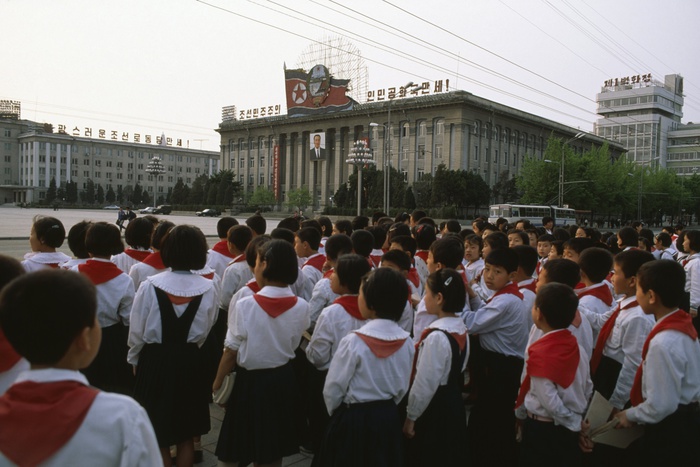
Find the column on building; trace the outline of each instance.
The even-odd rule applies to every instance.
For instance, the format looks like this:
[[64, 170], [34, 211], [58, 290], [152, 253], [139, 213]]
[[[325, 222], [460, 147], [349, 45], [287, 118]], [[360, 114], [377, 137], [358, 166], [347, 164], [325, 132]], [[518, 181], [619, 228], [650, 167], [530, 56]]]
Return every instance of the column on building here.
[[334, 144], [332, 154], [333, 159], [332, 176], [332, 185], [331, 190], [335, 193], [339, 188], [341, 184], [346, 182], [343, 175], [343, 169], [346, 165], [345, 149], [348, 139], [347, 137], [349, 129], [348, 127], [340, 127], [334, 136]]
[[72, 145], [68, 143], [67, 147], [66, 166], [66, 175], [65, 182], [67, 183], [71, 181], [72, 169], [72, 165], [71, 167], [72, 161]]
[[35, 140], [32, 144], [33, 148], [32, 155], [32, 169], [31, 174], [32, 176], [31, 181], [32, 179], [31, 185], [35, 187], [38, 186], [39, 178], [39, 142]]
[[294, 175], [294, 183], [295, 189], [298, 189], [305, 185], [306, 185], [305, 174], [306, 161], [309, 157], [309, 132], [305, 131], [300, 134], [296, 141], [296, 156], [294, 162], [295, 166]]
[[19, 145], [19, 185], [25, 185], [25, 170], [26, 166], [25, 157], [26, 153], [25, 148], [26, 142], [20, 142]]
[[330, 169], [332, 160], [334, 157], [334, 152], [332, 151], [335, 145], [335, 128], [325, 129], [326, 135], [326, 159], [318, 162], [320, 174], [316, 178], [320, 184], [320, 204], [319, 208], [322, 209], [329, 205], [329, 197], [334, 193], [329, 191], [329, 186]]
[[284, 153], [285, 169], [285, 178], [283, 190], [284, 194], [281, 198], [282, 203], [287, 201], [287, 194], [292, 188], [292, 176], [293, 165], [292, 160], [294, 157], [293, 151], [294, 145], [294, 141], [297, 134], [295, 133], [290, 133], [285, 140], [285, 149]]

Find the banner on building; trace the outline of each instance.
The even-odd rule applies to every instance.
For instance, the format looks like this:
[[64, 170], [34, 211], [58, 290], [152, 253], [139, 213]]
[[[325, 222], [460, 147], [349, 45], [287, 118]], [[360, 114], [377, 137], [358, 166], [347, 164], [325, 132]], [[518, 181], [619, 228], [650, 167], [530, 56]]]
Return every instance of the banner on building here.
[[280, 185], [279, 181], [280, 175], [280, 149], [279, 145], [274, 145], [273, 154], [273, 190], [274, 196], [276, 201], [280, 201]]
[[336, 79], [331, 76], [328, 69], [323, 65], [316, 65], [308, 72], [302, 69], [285, 70], [285, 79], [287, 102], [288, 116], [299, 116], [329, 113], [352, 109], [355, 101], [345, 94], [350, 80]]

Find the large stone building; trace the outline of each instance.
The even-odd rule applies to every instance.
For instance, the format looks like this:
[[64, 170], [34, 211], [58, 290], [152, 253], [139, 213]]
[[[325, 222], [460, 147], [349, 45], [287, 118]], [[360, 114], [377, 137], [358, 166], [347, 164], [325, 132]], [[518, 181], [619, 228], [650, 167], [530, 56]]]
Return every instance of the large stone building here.
[[[45, 197], [52, 178], [59, 187], [68, 182], [76, 182], [79, 191], [85, 190], [89, 179], [107, 191], [110, 186], [116, 192], [120, 189], [127, 190], [137, 183], [148, 192], [152, 201], [157, 188], [157, 199], [164, 198], [180, 177], [184, 183], [191, 185], [194, 179], [201, 174], [211, 175], [219, 171], [220, 153], [173, 146], [141, 143], [112, 139], [109, 134], [104, 138], [96, 138], [73, 136], [64, 132], [53, 132], [53, 126], [6, 116], [0, 118], [0, 149], [2, 153], [0, 164], [0, 203], [22, 203], [41, 202]], [[158, 177], [157, 187], [153, 176], [146, 172], [148, 162], [159, 156], [166, 172]]]
[[[355, 105], [352, 110], [314, 115], [290, 117], [284, 115], [241, 120], [227, 119], [220, 124], [218, 131], [221, 135], [221, 168], [232, 169], [248, 194], [260, 185], [276, 192], [280, 202], [286, 201], [285, 192], [305, 186], [313, 193], [315, 210], [325, 207], [341, 184], [346, 183], [354, 167], [346, 162], [353, 143], [360, 138], [368, 140], [378, 167], [389, 164], [403, 174], [405, 182], [411, 185], [424, 174], [433, 173], [441, 163], [451, 170], [468, 170], [479, 174], [491, 187], [502, 177], [509, 179], [520, 172], [526, 155], [543, 156], [549, 136], [569, 140], [579, 133], [577, 129], [479, 97], [464, 90]], [[583, 137], [570, 143], [578, 154], [591, 147], [609, 143], [612, 157], [617, 157], [624, 153], [623, 146], [587, 132]], [[315, 134], [322, 134], [325, 143], [323, 157], [319, 157], [311, 150]]]

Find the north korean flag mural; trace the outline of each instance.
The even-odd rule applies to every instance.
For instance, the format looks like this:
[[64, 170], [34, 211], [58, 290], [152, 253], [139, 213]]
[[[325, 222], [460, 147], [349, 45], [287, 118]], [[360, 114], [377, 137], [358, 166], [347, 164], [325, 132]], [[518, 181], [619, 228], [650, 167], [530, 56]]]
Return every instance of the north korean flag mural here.
[[322, 65], [316, 65], [308, 72], [302, 69], [289, 70], [285, 69], [285, 78], [287, 102], [288, 116], [298, 116], [329, 113], [352, 109], [355, 101], [346, 95], [347, 87], [350, 80], [335, 79], [329, 73], [328, 69]]

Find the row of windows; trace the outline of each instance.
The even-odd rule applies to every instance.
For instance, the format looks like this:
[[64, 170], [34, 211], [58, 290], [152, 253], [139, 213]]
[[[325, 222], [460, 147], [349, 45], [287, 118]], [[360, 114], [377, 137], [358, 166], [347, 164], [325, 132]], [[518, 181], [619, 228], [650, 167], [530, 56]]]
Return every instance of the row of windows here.
[[[199, 163], [206, 166], [211, 158], [207, 157], [186, 156], [181, 154], [167, 154], [153, 153], [137, 151], [128, 151], [119, 149], [115, 150], [108, 148], [104, 150], [100, 147], [87, 146], [83, 147], [76, 145], [71, 145], [71, 153], [90, 155], [90, 154], [99, 156], [104, 155], [110, 157], [114, 156], [119, 157], [126, 156], [130, 158], [135, 158], [142, 159], [146, 158], [150, 160], [154, 157], [159, 157], [164, 161], [174, 162]], [[23, 142], [25, 151], [33, 150], [33, 142]], [[46, 149], [47, 142], [39, 142], [39, 149], [42, 150]], [[57, 143], [50, 143], [50, 150], [56, 151], [57, 147]], [[67, 145], [61, 145], [61, 152], [67, 152]], [[11, 143], [5, 143], [5, 150], [10, 145], [11, 150]]]
[[671, 161], [686, 160], [696, 160], [700, 159], [700, 153], [696, 152], [686, 152], [682, 153], [669, 153], [667, 156], [667, 160]]
[[520, 132], [516, 130], [511, 130], [509, 127], [503, 128], [499, 125], [494, 126], [489, 123], [482, 124], [478, 119], [472, 127], [472, 135], [501, 142], [507, 144], [519, 145], [526, 148], [530, 147], [534, 150], [543, 149], [545, 144], [543, 136], [538, 138], [534, 135], [529, 135], [525, 132]]

